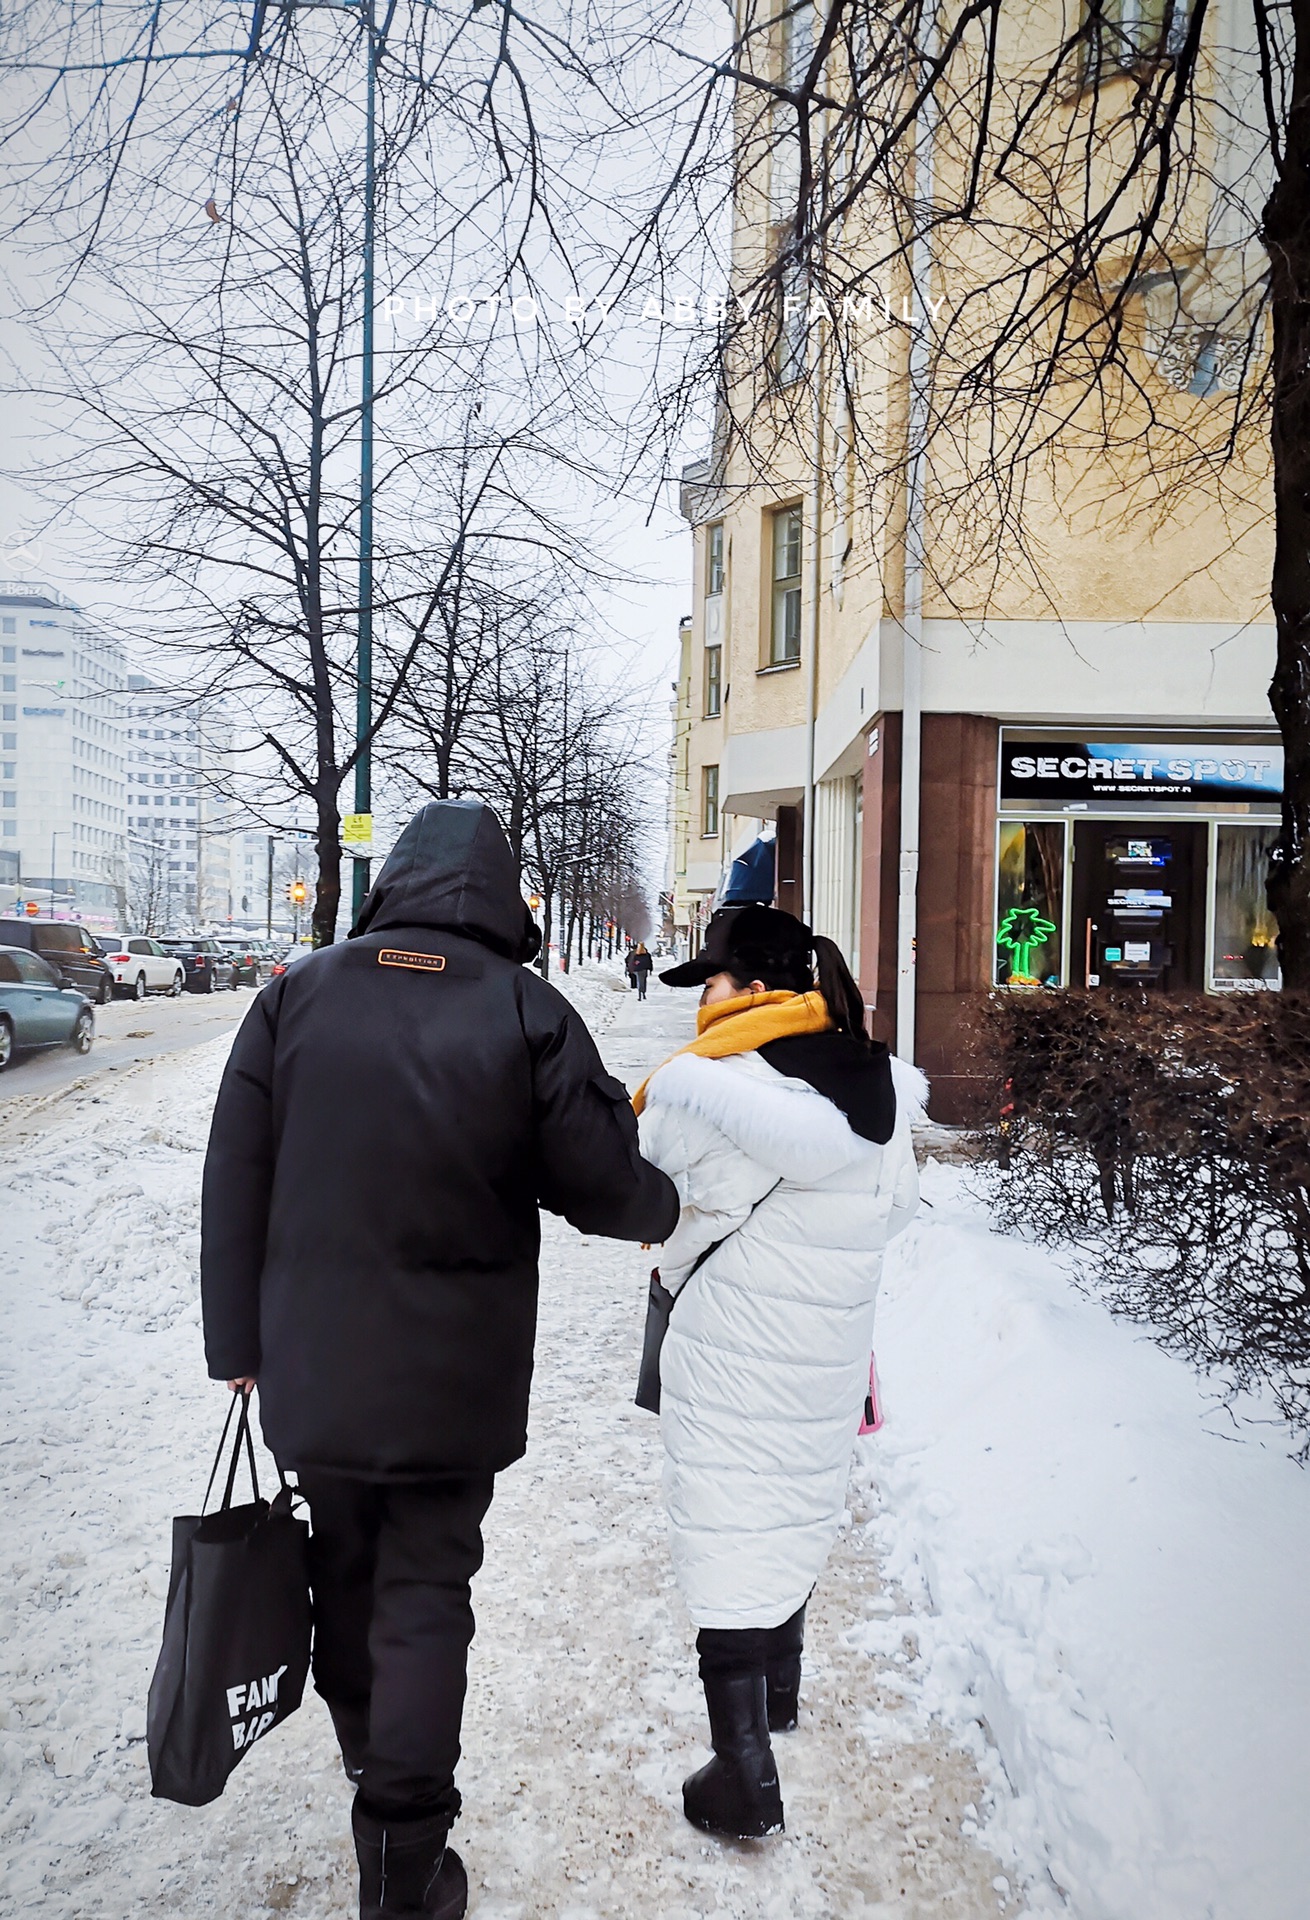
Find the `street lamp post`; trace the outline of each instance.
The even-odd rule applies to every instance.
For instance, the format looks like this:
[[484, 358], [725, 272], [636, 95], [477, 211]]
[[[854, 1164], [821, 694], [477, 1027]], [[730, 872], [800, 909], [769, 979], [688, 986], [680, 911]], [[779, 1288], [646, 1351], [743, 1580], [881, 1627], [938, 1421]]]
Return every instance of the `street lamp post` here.
[[[374, 0], [360, 0], [366, 43], [366, 133], [364, 193], [363, 282], [359, 596], [357, 643], [356, 760], [354, 778], [354, 811], [361, 815], [371, 814], [372, 634], [373, 604], [373, 456], [376, 114], [376, 47], [374, 25]], [[371, 879], [371, 861], [357, 856], [353, 861], [352, 920], [357, 920]]]
[[[361, 370], [359, 594], [357, 629], [354, 812], [365, 816], [371, 814], [371, 749], [373, 658], [374, 325], [376, 217], [376, 94], [377, 54], [374, 0], [285, 0], [293, 8], [351, 11], [357, 3], [365, 35], [366, 67], [366, 128], [362, 270], [363, 304]], [[357, 856], [352, 860], [352, 918], [357, 918], [370, 883], [371, 861]], [[262, 9], [257, 7], [255, 31], [243, 57], [249, 60], [257, 45]]]

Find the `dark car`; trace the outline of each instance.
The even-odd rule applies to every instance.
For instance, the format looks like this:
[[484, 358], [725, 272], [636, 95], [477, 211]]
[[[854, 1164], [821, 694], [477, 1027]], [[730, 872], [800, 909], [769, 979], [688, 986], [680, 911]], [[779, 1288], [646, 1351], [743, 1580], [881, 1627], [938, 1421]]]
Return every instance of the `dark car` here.
[[232, 957], [212, 937], [188, 937], [162, 943], [166, 952], [180, 959], [186, 972], [186, 989], [191, 992], [210, 993], [218, 989], [236, 988], [238, 984], [237, 973]]
[[82, 1055], [90, 1050], [94, 1037], [94, 1018], [90, 1002], [82, 992], [63, 983], [53, 967], [24, 947], [0, 944], [0, 1071], [8, 1066], [20, 1048], [70, 1045]]
[[263, 942], [256, 940], [241, 940], [222, 935], [217, 943], [228, 954], [236, 970], [238, 984], [257, 988], [270, 971], [270, 963], [263, 953]]
[[86, 928], [75, 922], [8, 918], [0, 920], [0, 946], [25, 949], [45, 959], [65, 984], [78, 989], [97, 1004], [105, 1004], [111, 999], [115, 984], [113, 970], [107, 965], [96, 939]]

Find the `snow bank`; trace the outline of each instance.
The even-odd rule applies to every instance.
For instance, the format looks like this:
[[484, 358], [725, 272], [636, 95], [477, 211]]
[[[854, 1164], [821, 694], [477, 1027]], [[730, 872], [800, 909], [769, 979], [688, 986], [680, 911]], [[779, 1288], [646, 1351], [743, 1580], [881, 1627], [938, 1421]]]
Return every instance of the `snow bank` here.
[[631, 992], [620, 958], [599, 963], [591, 962], [575, 964], [567, 974], [552, 964], [549, 982], [575, 1006], [594, 1034], [599, 1035], [612, 1025], [618, 1013], [626, 1004], [624, 996]]
[[[1045, 1838], [1053, 1909], [1062, 1890], [1080, 1920], [1304, 1920], [1310, 1881], [1310, 1826], [1305, 1817], [1310, 1671], [1305, 1629], [1310, 1577], [1310, 1479], [1287, 1459], [1284, 1431], [1234, 1426], [1187, 1367], [1073, 1289], [1048, 1251], [993, 1233], [961, 1170], [930, 1163], [924, 1174], [925, 1210], [888, 1256], [876, 1340], [887, 1426], [861, 1445], [861, 1468], [880, 1510], [873, 1524], [886, 1575], [928, 1603], [907, 1668], [920, 1702], [952, 1724], [967, 1700], [995, 1738], [1017, 1796], [1012, 1823], [1028, 1841]], [[869, 1652], [886, 1652], [908, 1622], [899, 1618], [858, 1629]]]

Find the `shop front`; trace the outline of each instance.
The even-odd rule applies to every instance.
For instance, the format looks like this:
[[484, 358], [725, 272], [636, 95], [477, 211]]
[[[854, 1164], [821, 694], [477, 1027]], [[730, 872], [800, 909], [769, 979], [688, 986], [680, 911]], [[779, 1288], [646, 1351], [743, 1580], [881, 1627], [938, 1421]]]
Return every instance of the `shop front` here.
[[1093, 740], [1030, 729], [1001, 729], [997, 793], [994, 981], [1000, 986], [1104, 988], [1124, 983], [1164, 992], [1269, 990], [1280, 986], [1273, 920], [1264, 901], [1267, 856], [1278, 831], [1283, 757], [1276, 736], [1256, 734], [1139, 734], [1129, 739]]

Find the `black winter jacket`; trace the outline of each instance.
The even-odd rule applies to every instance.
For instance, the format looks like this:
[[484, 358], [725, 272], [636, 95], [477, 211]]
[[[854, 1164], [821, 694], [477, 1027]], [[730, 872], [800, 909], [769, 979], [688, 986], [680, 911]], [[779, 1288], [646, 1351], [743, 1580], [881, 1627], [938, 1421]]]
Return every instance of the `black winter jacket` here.
[[372, 1478], [409, 1478], [502, 1468], [524, 1453], [536, 1316], [540, 1205], [587, 1232], [656, 1243], [672, 1232], [680, 1208], [673, 1184], [639, 1155], [635, 1120], [623, 1085], [606, 1074], [585, 1024], [560, 994], [520, 964], [535, 936], [508, 844], [494, 815], [476, 801], [430, 803], [407, 826], [367, 900], [351, 941], [309, 955], [261, 992], [236, 1038], [215, 1107], [204, 1177], [201, 1266], [206, 1355], [213, 1378], [258, 1375], [264, 1436], [279, 1463]]

